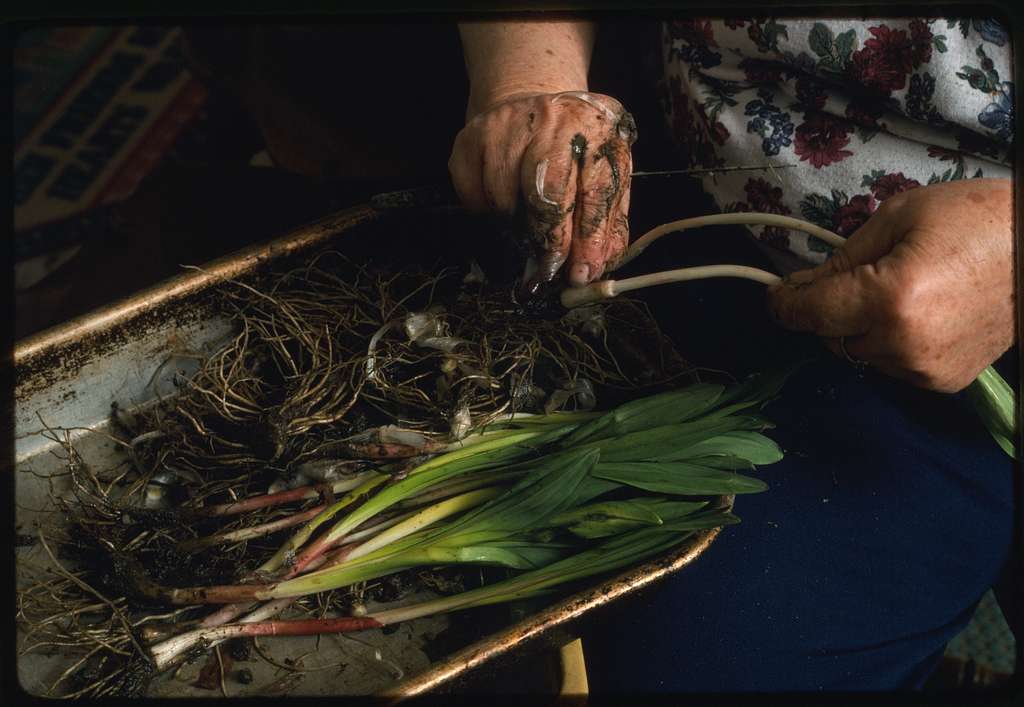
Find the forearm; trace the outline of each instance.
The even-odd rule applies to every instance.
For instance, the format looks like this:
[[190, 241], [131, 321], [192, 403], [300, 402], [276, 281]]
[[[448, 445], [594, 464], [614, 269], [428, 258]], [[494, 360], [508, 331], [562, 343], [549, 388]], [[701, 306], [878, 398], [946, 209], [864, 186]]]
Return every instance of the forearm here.
[[497, 103], [517, 95], [529, 93], [545, 93], [588, 89], [587, 76], [596, 30], [594, 22], [522, 21], [514, 22], [486, 21], [459, 24], [470, 85], [470, 96], [467, 111], [467, 120]]

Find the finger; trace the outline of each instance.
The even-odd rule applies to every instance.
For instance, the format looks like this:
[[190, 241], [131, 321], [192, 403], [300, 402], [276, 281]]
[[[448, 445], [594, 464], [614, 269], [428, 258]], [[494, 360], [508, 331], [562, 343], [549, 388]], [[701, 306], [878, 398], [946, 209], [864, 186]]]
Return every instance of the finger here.
[[614, 247], [614, 231], [621, 226], [614, 217], [619, 204], [622, 189], [626, 186], [631, 163], [628, 145], [613, 133], [603, 142], [583, 155], [580, 161], [582, 165], [576, 199], [577, 211], [574, 222], [572, 250], [570, 256], [569, 283], [576, 286], [586, 284], [600, 276]]
[[884, 213], [877, 212], [848, 238], [842, 247], [834, 249], [827, 261], [815, 267], [793, 272], [783, 278], [787, 284], [802, 285], [816, 280], [821, 277], [851, 270], [857, 266], [875, 262], [889, 253], [895, 244], [897, 231], [894, 227], [894, 221]]
[[483, 187], [482, 174], [483, 147], [475, 132], [468, 128], [461, 131], [456, 138], [449, 161], [449, 171], [453, 186], [460, 201], [465, 207], [471, 210], [483, 211], [489, 208]]
[[492, 210], [510, 216], [516, 209], [520, 191], [520, 164], [531, 137], [530, 132], [526, 130], [513, 131], [509, 129], [503, 140], [486, 140], [481, 167], [484, 198]]
[[793, 330], [812, 332], [825, 337], [852, 336], [866, 333], [871, 326], [873, 307], [877, 304], [885, 279], [874, 265], [880, 261], [885, 261], [899, 239], [899, 232], [893, 219], [882, 213], [876, 213], [820, 266], [791, 274], [780, 284], [769, 289], [769, 304], [772, 315], [779, 324]]
[[626, 184], [620, 191], [620, 197], [611, 217], [611, 228], [610, 250], [606, 262], [604, 271], [598, 273], [595, 278], [599, 277], [606, 271], [615, 269], [628, 248], [629, 240], [629, 228], [628, 217], [631, 191], [629, 177], [627, 176]]
[[524, 285], [532, 291], [541, 283], [552, 280], [568, 256], [572, 240], [573, 215], [576, 197], [576, 165], [572, 158], [572, 145], [557, 146], [549, 140], [538, 140], [530, 145], [522, 162], [520, 185], [525, 202], [528, 235], [535, 250], [534, 272], [526, 274]]
[[768, 293], [768, 301], [771, 314], [777, 323], [788, 329], [804, 332], [811, 332], [824, 337], [852, 336], [866, 333], [871, 327], [874, 308], [880, 286], [870, 265], [864, 265], [851, 271], [820, 277], [814, 281], [795, 285], [784, 283], [770, 287]]
[[501, 214], [510, 215], [514, 212], [518, 200], [519, 184], [518, 165], [512, 163], [507, 156], [492, 148], [486, 148], [483, 153], [483, 158], [481, 164], [481, 178], [483, 190], [483, 195], [489, 209]]

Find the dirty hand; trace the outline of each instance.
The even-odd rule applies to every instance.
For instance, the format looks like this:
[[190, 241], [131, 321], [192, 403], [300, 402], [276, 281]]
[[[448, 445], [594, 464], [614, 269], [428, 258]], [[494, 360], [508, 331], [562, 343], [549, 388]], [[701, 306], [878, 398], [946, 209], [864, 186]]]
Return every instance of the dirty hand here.
[[459, 197], [468, 208], [512, 214], [524, 208], [527, 234], [534, 252], [524, 275], [524, 285], [530, 292], [553, 278], [567, 260], [567, 276], [571, 285], [584, 285], [598, 278], [623, 255], [628, 243], [628, 208], [632, 165], [630, 149], [637, 136], [633, 119], [613, 97], [582, 91], [516, 94], [482, 110], [469, 120], [456, 139], [448, 166]]
[[769, 304], [773, 315], [784, 327], [825, 337], [827, 345], [839, 355], [841, 336], [849, 356], [923, 388], [952, 393], [964, 388], [988, 365], [1004, 353], [1015, 340], [1012, 192], [1010, 179], [972, 179], [917, 188], [889, 198], [828, 262], [814, 269], [797, 272], [769, 291]]

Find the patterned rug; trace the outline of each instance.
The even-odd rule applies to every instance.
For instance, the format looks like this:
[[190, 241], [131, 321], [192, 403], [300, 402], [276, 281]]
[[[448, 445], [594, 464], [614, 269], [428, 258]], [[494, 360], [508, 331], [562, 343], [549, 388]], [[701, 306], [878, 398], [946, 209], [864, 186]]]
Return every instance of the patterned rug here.
[[156, 167], [185, 127], [193, 122], [206, 100], [206, 89], [187, 72], [181, 54], [180, 29], [172, 27], [73, 27], [32, 28], [17, 37], [14, 50], [14, 248], [17, 265], [16, 285], [19, 290], [29, 287], [71, 257], [89, 234], [104, 227], [103, 218], [76, 218], [129, 196], [142, 178]]
[[946, 655], [960, 660], [965, 663], [971, 661], [998, 675], [1012, 675], [1015, 670], [1015, 640], [993, 593], [989, 591], [984, 596], [979, 604], [971, 621], [965, 630], [951, 641], [946, 650]]

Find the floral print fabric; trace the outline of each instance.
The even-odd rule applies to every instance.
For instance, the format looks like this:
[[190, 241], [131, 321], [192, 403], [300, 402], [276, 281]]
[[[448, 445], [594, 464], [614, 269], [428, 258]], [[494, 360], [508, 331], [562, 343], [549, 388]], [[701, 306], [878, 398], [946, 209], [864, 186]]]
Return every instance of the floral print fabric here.
[[[755, 211], [796, 216], [848, 237], [890, 196], [922, 185], [965, 178], [1011, 176], [1014, 97], [1010, 40], [1006, 27], [991, 19], [763, 19], [694, 19], [665, 23], [663, 38], [663, 107], [691, 168], [786, 165], [775, 170], [718, 172], [702, 177], [705, 187], [723, 211]], [[813, 263], [823, 262], [831, 248], [819, 240], [784, 228], [752, 227], [756, 238]]]

